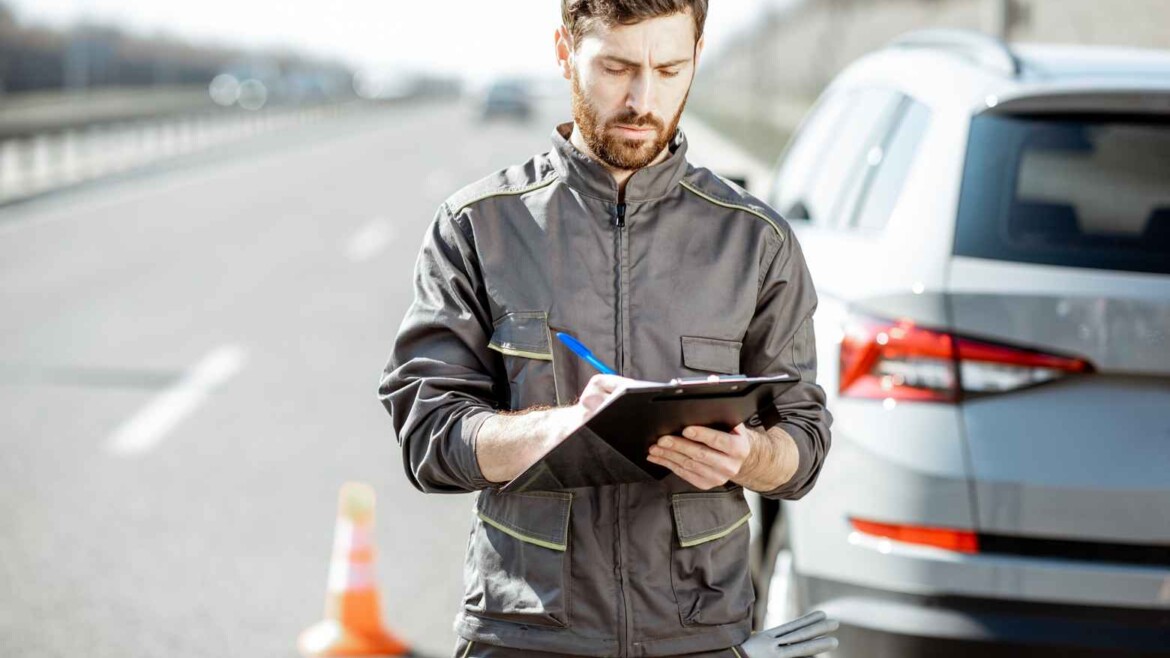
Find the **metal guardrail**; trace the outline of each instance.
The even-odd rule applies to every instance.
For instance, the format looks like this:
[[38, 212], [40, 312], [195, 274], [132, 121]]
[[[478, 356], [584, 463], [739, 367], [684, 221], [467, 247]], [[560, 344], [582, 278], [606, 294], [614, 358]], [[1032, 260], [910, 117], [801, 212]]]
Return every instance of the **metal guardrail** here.
[[0, 139], [28, 136], [41, 133], [84, 128], [93, 125], [121, 121], [156, 119], [185, 114], [194, 114], [216, 111], [227, 113], [240, 109], [217, 106], [210, 96], [206, 85], [191, 86], [185, 85], [136, 88], [106, 88], [72, 91], [57, 90], [0, 94]]
[[373, 104], [357, 101], [309, 106], [272, 107], [259, 111], [208, 111], [155, 118], [143, 118], [95, 123], [62, 130], [0, 139], [0, 205], [102, 177], [120, 173], [260, 135], [347, 114]]

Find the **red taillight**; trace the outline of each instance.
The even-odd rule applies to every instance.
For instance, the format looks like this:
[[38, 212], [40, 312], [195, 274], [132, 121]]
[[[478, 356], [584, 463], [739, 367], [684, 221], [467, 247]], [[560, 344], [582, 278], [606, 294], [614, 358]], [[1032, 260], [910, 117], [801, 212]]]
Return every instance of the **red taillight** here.
[[850, 521], [855, 530], [867, 534], [907, 543], [930, 546], [963, 553], [975, 553], [979, 552], [978, 537], [974, 532], [932, 527], [886, 524], [853, 518]]
[[970, 339], [918, 326], [910, 320], [887, 321], [855, 316], [845, 325], [840, 352], [840, 392], [842, 396], [890, 400], [956, 402], [965, 394], [982, 394], [1009, 391], [1053, 380], [1068, 374], [1091, 372], [1093, 367], [1087, 361]]
[[920, 328], [908, 321], [887, 322], [855, 316], [846, 327], [840, 350], [840, 391], [843, 396], [883, 399], [955, 401], [954, 341], [949, 335]]

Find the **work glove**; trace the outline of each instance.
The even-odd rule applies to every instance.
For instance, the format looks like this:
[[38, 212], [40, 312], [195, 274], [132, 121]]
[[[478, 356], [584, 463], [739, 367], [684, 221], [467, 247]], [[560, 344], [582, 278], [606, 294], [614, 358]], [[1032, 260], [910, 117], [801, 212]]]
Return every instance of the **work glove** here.
[[835, 649], [838, 645], [837, 639], [828, 635], [838, 629], [839, 623], [835, 620], [828, 619], [824, 611], [814, 611], [793, 621], [755, 634], [738, 648], [745, 658], [789, 658], [808, 657]]

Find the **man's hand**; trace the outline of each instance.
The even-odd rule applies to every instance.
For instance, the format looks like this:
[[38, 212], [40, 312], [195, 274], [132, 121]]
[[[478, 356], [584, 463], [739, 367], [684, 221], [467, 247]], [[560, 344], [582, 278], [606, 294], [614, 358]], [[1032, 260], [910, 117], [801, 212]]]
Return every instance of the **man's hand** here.
[[682, 436], [665, 435], [649, 450], [648, 461], [665, 467], [697, 488], [705, 490], [724, 485], [730, 481], [755, 491], [770, 491], [787, 482], [796, 470], [798, 458], [795, 441], [785, 432], [777, 427], [763, 433], [740, 423], [730, 433], [702, 426], [687, 426], [682, 432]]
[[566, 439], [577, 429], [591, 418], [610, 397], [635, 380], [614, 375], [596, 374], [589, 381], [574, 405], [553, 408], [547, 407], [516, 412], [501, 412], [489, 417], [480, 427], [476, 440], [476, 457], [484, 478], [491, 482], [501, 483], [512, 480]]
[[594, 416], [599, 408], [612, 396], [636, 380], [615, 375], [603, 374], [596, 374], [590, 378], [575, 405], [580, 415], [580, 420], [574, 430]]
[[660, 437], [656, 444], [650, 447], [647, 459], [651, 462], [668, 468], [678, 476], [700, 489], [706, 490], [725, 484], [739, 473], [751, 450], [751, 445], [748, 433], [753, 431], [741, 423], [730, 433], [700, 426], [687, 426], [682, 432], [682, 436], [668, 435]]

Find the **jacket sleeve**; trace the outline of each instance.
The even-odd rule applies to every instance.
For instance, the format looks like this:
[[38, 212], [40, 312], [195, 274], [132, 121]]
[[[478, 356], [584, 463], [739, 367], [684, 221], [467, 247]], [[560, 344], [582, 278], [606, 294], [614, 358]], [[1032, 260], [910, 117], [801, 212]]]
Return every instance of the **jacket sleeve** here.
[[789, 230], [773, 249], [761, 276], [756, 310], [744, 339], [742, 357], [744, 373], [753, 376], [788, 374], [800, 377], [801, 382], [774, 399], [774, 409], [765, 409], [756, 420], [759, 430], [777, 425], [793, 437], [798, 449], [799, 465], [793, 477], [775, 490], [760, 493], [767, 498], [796, 500], [802, 497], [813, 487], [830, 446], [831, 415], [826, 408], [825, 392], [816, 383], [816, 352], [812, 315], [817, 305], [817, 296], [800, 245]]
[[491, 486], [480, 471], [475, 450], [476, 432], [497, 407], [498, 361], [488, 347], [492, 325], [490, 309], [481, 300], [487, 298], [469, 227], [462, 226], [443, 203], [426, 233], [414, 270], [414, 298], [400, 326], [392, 351], [380, 381], [379, 396], [392, 419], [408, 477], [415, 487], [426, 493], [472, 491]]

